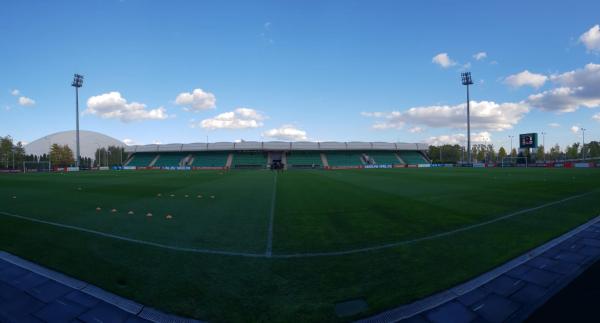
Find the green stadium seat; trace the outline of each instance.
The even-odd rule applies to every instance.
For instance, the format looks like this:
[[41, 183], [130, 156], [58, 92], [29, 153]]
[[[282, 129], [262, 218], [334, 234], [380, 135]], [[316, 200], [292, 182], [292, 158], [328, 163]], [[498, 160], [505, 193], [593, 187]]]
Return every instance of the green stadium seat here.
[[288, 167], [306, 168], [307, 167], [322, 167], [322, 161], [321, 156], [319, 152], [301, 151], [296, 151], [292, 152], [288, 152], [286, 155], [287, 163]]
[[395, 152], [383, 151], [374, 151], [366, 153], [370, 158], [373, 162], [373, 164], [382, 165], [388, 165], [401, 164], [400, 160], [396, 157]]
[[329, 166], [359, 166], [363, 165], [362, 157], [363, 153], [359, 152], [326, 152], [326, 155]]
[[201, 152], [193, 154], [193, 160], [191, 166], [194, 167], [225, 167], [227, 162], [228, 157], [230, 153], [228, 152], [223, 152], [220, 151], [216, 152]]
[[267, 154], [263, 152], [236, 152], [233, 157], [232, 167], [237, 168], [266, 168], [268, 162], [267, 159]]
[[128, 166], [145, 167], [149, 166], [152, 161], [154, 160], [157, 155], [156, 153], [135, 153], [130, 161], [127, 165]]
[[186, 153], [161, 153], [158, 159], [153, 166], [160, 167], [176, 167], [181, 165], [181, 161], [188, 155], [190, 154]]
[[398, 154], [403, 161], [407, 164], [425, 164], [429, 163], [424, 157], [422, 154], [416, 151], [402, 151], [398, 152]]

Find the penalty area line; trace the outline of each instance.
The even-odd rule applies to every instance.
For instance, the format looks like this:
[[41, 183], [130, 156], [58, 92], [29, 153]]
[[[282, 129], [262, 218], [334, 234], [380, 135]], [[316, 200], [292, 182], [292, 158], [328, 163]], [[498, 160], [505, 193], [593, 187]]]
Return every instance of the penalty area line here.
[[[271, 217], [269, 225], [269, 232], [267, 244], [267, 249], [265, 253], [260, 253], [242, 252], [208, 249], [184, 247], [180, 247], [126, 237], [94, 230], [71, 225], [64, 224], [33, 218], [7, 212], [0, 211], [0, 215], [36, 223], [44, 224], [61, 228], [78, 231], [113, 239], [118, 240], [175, 251], [228, 256], [237, 256], [253, 258], [276, 258], [280, 259], [293, 258], [304, 258], [348, 255], [382, 250], [440, 238], [468, 231], [514, 217], [523, 214], [556, 205], [594, 193], [595, 191], [583, 193], [533, 207], [521, 210], [482, 222], [462, 227], [452, 230], [408, 240], [405, 240], [367, 247], [329, 252], [315, 252], [284, 254], [272, 254], [273, 222], [276, 193], [274, 191], [272, 195], [272, 200]], [[276, 185], [276, 177], [274, 180], [274, 188]]]

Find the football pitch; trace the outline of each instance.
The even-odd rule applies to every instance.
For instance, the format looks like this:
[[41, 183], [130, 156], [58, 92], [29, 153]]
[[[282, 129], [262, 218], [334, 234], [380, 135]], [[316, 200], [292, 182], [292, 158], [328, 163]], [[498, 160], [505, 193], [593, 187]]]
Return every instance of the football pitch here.
[[[432, 168], [325, 171], [298, 170], [277, 173], [270, 171], [142, 171], [10, 174], [0, 175], [0, 249], [92, 283], [117, 294], [176, 314], [217, 322], [252, 321], [347, 321], [371, 315], [418, 299], [465, 281], [533, 248], [600, 214], [600, 169], [452, 169]], [[339, 318], [334, 311], [336, 303], [363, 298], [369, 308], [358, 315]]]

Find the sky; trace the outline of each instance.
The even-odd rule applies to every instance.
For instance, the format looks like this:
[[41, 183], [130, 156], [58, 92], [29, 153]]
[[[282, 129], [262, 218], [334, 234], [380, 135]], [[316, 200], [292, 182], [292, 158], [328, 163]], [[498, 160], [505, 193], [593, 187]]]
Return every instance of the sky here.
[[131, 144], [210, 142], [244, 140], [376, 141], [466, 144], [466, 90], [460, 81], [460, 72], [471, 71], [474, 83], [470, 88], [473, 142], [510, 147], [510, 136], [537, 131], [548, 145], [580, 142], [584, 128], [586, 140], [600, 140], [600, 1], [592, 1], [288, 1], [164, 1], [126, 0], [46, 1], [1, 1], [0, 7], [0, 135], [10, 135], [17, 141], [30, 142], [49, 134], [75, 128], [75, 93], [71, 83], [74, 72], [85, 76], [80, 93], [80, 128], [100, 132]]

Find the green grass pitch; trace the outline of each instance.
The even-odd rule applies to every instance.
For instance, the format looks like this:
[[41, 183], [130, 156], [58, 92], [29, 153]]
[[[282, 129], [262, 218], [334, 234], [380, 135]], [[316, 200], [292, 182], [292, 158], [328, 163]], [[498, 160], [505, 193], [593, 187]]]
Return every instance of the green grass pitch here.
[[[145, 304], [178, 314], [216, 322], [251, 321], [346, 321], [363, 317], [409, 302], [465, 281], [541, 244], [600, 214], [600, 169], [390, 169], [386, 170], [294, 171], [278, 173], [267, 171], [206, 171], [184, 172], [140, 171], [0, 175], [0, 249], [10, 252]], [[368, 310], [356, 316], [340, 318], [334, 312], [335, 303], [358, 298], [367, 300]], [[503, 220], [446, 235], [438, 235], [548, 203], [554, 203]], [[66, 228], [15, 217], [10, 214], [72, 227]], [[78, 228], [115, 235], [111, 237], [83, 231]]]

